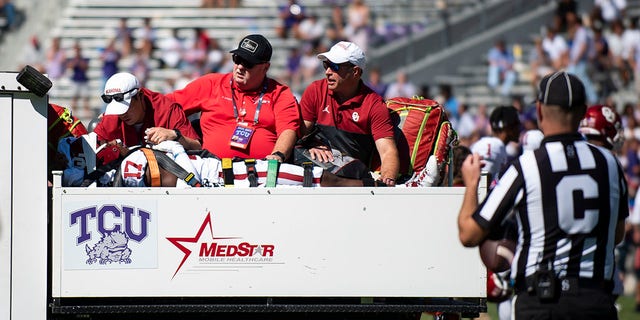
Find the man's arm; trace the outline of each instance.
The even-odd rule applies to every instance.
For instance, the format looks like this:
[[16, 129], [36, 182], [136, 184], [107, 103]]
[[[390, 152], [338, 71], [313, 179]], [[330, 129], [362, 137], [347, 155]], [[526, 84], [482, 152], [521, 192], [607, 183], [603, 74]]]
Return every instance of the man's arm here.
[[381, 179], [385, 184], [390, 185], [395, 185], [395, 180], [397, 177], [399, 169], [399, 156], [395, 141], [393, 138], [389, 137], [390, 138], [382, 138], [375, 141], [375, 144], [381, 159]]
[[182, 135], [179, 138], [177, 132], [173, 129], [169, 129], [161, 127], [154, 127], [146, 129], [145, 134], [145, 140], [150, 143], [154, 144], [158, 144], [164, 141], [177, 141], [183, 146], [185, 150], [202, 150], [202, 145], [198, 140]]
[[[332, 150], [325, 146], [319, 146], [315, 147], [309, 148], [309, 152], [312, 160], [316, 160], [317, 159], [322, 162], [330, 162], [334, 160]], [[303, 137], [312, 132], [316, 122], [305, 120], [303, 122]]]
[[[284, 162], [288, 158], [289, 158], [292, 152], [294, 146], [297, 139], [297, 136], [295, 131], [291, 129], [286, 129], [278, 136], [272, 154], [266, 156], [266, 159], [275, 159], [279, 161]], [[274, 155], [273, 153], [276, 153], [279, 152], [285, 155], [285, 159], [280, 159], [280, 156]]]
[[480, 172], [481, 164], [480, 157], [476, 152], [472, 155], [469, 155], [462, 164], [461, 171], [464, 183], [466, 187], [462, 205], [460, 209], [458, 220], [459, 236], [461, 243], [466, 247], [473, 247], [479, 245], [488, 234], [488, 230], [483, 230], [471, 216], [476, 209], [478, 204], [478, 187], [480, 176]]

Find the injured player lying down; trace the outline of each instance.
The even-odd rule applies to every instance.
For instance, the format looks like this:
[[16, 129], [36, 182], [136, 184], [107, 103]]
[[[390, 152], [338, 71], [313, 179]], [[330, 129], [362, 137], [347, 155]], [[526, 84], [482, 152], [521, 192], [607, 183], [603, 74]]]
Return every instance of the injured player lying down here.
[[[274, 186], [278, 187], [289, 186], [338, 187], [357, 186], [385, 186], [385, 184], [372, 178], [358, 179], [344, 178], [324, 170], [320, 167], [311, 165], [307, 167], [271, 161], [272, 168], [269, 170], [270, 161], [266, 160], [233, 161], [229, 164], [230, 168], [226, 169], [227, 165], [223, 165], [224, 160], [213, 157], [203, 157], [199, 155], [187, 155], [182, 145], [174, 141], [165, 141], [152, 147], [156, 152], [146, 148], [140, 148], [133, 151], [120, 146], [120, 154], [127, 154], [121, 162], [118, 171], [104, 177], [114, 181], [113, 186], [134, 187], [147, 187], [151, 186], [174, 187], [219, 187], [232, 184], [237, 187], [264, 187], [269, 186], [269, 173], [273, 171], [272, 178], [275, 182]], [[405, 184], [397, 185], [397, 187], [418, 186], [430, 187], [437, 177], [435, 158], [433, 157], [422, 172], [417, 174]], [[165, 154], [173, 164], [177, 164], [183, 170], [172, 168], [166, 164]]]

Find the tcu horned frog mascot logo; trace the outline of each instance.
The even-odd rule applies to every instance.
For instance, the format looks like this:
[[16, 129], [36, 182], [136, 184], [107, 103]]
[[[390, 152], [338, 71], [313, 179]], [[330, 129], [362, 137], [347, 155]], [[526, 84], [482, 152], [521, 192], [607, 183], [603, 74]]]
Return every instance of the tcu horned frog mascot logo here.
[[[70, 226], [78, 231], [74, 245], [83, 247], [87, 257], [85, 265], [103, 265], [118, 264], [127, 265], [132, 263], [132, 255], [133, 251], [130, 247], [131, 243], [142, 243], [148, 236], [151, 213], [146, 210], [132, 206], [124, 205], [120, 206], [108, 204], [107, 205], [91, 206], [70, 213]], [[93, 243], [96, 239], [100, 239]]]
[[86, 244], [85, 246], [87, 254], [89, 258], [86, 262], [88, 264], [92, 264], [98, 262], [101, 264], [112, 263], [124, 263], [128, 264], [131, 263], [130, 255], [132, 251], [128, 246], [128, 238], [126, 234], [120, 231], [119, 231], [106, 234], [102, 236], [102, 239], [91, 248]]

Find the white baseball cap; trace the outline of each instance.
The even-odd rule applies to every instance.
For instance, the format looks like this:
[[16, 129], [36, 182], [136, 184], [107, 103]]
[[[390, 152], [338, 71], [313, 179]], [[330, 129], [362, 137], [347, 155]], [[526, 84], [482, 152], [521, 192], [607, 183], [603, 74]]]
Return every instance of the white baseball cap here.
[[327, 60], [334, 63], [339, 64], [349, 62], [354, 65], [364, 69], [366, 61], [364, 54], [360, 47], [354, 43], [345, 41], [341, 41], [334, 45], [328, 52], [322, 53], [317, 55], [318, 59], [325, 61]]
[[125, 72], [121, 72], [115, 74], [108, 79], [105, 85], [104, 93], [102, 96], [103, 101], [108, 104], [105, 110], [105, 115], [120, 115], [125, 113], [128, 111], [132, 97], [138, 93], [140, 88], [140, 84], [137, 78], [133, 74]]

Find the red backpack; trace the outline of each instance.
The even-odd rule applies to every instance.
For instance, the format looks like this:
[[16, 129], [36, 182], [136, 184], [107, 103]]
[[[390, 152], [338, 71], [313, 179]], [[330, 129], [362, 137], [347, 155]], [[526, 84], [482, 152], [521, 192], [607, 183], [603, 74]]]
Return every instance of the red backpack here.
[[395, 97], [387, 100], [386, 103], [391, 115], [392, 121], [396, 127], [395, 138], [400, 158], [400, 175], [410, 176], [415, 172], [420, 172], [425, 166], [430, 156], [435, 155], [438, 166], [440, 181], [436, 181], [435, 185], [441, 184], [446, 172], [446, 167], [450, 160], [450, 150], [457, 142], [457, 134], [453, 129], [444, 109], [444, 107], [434, 100], [418, 98]]

